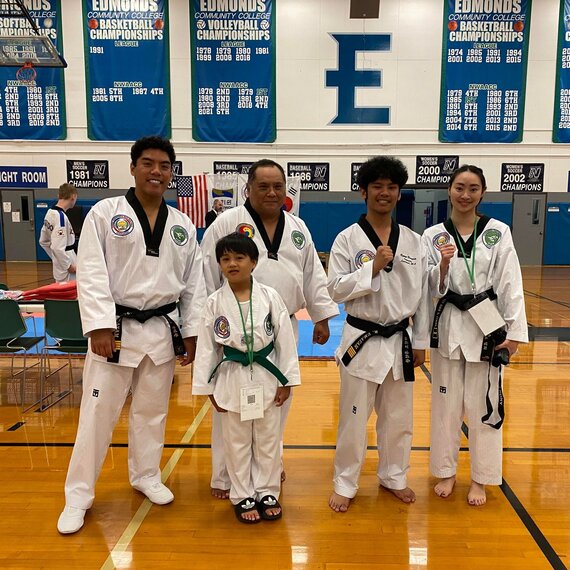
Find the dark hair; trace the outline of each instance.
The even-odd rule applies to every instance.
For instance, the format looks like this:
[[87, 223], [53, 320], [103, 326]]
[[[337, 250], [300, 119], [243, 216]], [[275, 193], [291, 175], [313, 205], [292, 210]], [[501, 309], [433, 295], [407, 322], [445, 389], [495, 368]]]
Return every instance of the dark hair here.
[[232, 253], [245, 255], [254, 261], [257, 261], [259, 257], [259, 251], [257, 246], [253, 240], [245, 235], [238, 232], [234, 232], [220, 239], [216, 244], [215, 252], [217, 262], [219, 263], [222, 256], [227, 253]]
[[169, 157], [171, 164], [175, 164], [176, 156], [172, 143], [168, 139], [157, 136], [147, 136], [139, 139], [131, 146], [131, 162], [133, 166], [136, 166], [137, 161], [145, 150], [150, 149], [157, 149], [165, 152]]
[[282, 166], [276, 162], [270, 159], [262, 159], [252, 164], [248, 172], [248, 178], [247, 183], [248, 185], [252, 183], [255, 177], [255, 173], [258, 168], [270, 167], [274, 167], [278, 168], [281, 173], [283, 177], [284, 181], [286, 181], [286, 176], [284, 170]]
[[485, 191], [487, 187], [485, 177], [482, 169], [474, 165], [464, 164], [454, 171], [449, 181], [449, 187], [450, 189], [456, 177], [461, 174], [465, 172], [471, 172], [478, 176], [480, 180], [482, 186], [482, 190]]
[[404, 186], [408, 179], [408, 172], [402, 161], [394, 157], [388, 156], [378, 156], [370, 159], [363, 163], [357, 174], [356, 181], [359, 187], [366, 190], [370, 184], [380, 179], [388, 179], [397, 184], [400, 189]]

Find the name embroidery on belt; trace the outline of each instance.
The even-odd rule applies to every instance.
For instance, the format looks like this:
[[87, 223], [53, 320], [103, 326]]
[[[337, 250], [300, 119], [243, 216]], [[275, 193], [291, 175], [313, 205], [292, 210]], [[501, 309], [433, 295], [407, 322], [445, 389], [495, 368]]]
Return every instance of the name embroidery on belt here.
[[98, 397], [99, 395], [99, 389], [93, 389], [92, 395], [94, 396], [92, 397]]

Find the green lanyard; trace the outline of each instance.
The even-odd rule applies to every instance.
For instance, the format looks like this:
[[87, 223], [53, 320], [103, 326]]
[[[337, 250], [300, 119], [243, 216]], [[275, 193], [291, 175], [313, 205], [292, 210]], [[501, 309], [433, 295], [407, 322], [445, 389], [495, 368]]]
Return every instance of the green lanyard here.
[[471, 254], [471, 269], [463, 246], [462, 240], [459, 235], [455, 226], [453, 225], [455, 232], [457, 241], [461, 250], [472, 288], [472, 289], [474, 295], [476, 290], [475, 279], [475, 255], [476, 251], [477, 229], [477, 225], [478, 219], [476, 215], [475, 219], [473, 233], [473, 246]]
[[251, 333], [249, 337], [248, 337], [246, 325], [240, 304], [236, 297], [240, 314], [246, 347], [246, 350], [250, 367], [250, 370], [252, 373], [254, 339], [253, 332], [252, 300], [253, 280], [251, 280], [250, 285], [249, 307], [250, 323], [250, 329]]

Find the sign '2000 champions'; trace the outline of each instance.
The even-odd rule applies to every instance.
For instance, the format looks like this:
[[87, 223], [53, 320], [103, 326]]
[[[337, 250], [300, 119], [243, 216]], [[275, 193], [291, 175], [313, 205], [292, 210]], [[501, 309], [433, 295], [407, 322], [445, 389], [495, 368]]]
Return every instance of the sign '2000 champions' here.
[[191, 37], [193, 138], [199, 141], [218, 142], [274, 142], [276, 135], [275, 92], [275, 45], [274, 0], [191, 0]]

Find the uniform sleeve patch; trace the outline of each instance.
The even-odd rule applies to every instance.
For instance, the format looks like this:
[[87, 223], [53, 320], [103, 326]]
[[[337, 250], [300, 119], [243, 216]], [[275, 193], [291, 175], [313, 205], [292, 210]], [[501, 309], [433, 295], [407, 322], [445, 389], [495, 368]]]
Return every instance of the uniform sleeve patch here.
[[497, 229], [491, 228], [483, 232], [482, 237], [483, 242], [486, 247], [490, 249], [491, 248], [498, 244], [502, 237], [502, 233]]
[[272, 317], [271, 313], [268, 313], [264, 321], [264, 328], [267, 336], [272, 336], [274, 331], [273, 325], [272, 322]]
[[129, 217], [125, 215], [120, 214], [113, 217], [111, 221], [111, 228], [113, 233], [118, 236], [121, 237], [125, 236], [131, 233], [134, 227], [133, 220]]
[[216, 336], [223, 339], [227, 339], [230, 335], [230, 325], [228, 320], [225, 316], [221, 316], [216, 319], [214, 326], [214, 332]]
[[302, 250], [304, 247], [306, 243], [306, 239], [303, 233], [297, 230], [293, 230], [291, 234], [291, 238], [294, 245], [297, 249]]
[[450, 235], [446, 232], [442, 232], [433, 237], [433, 244], [436, 249], [440, 250], [445, 246], [449, 244], [451, 240]]
[[253, 238], [255, 234], [255, 230], [253, 226], [251, 224], [243, 223], [244, 224], [239, 224], [236, 228], [236, 232], [237, 232], [246, 236], [250, 238]]
[[189, 236], [187, 230], [183, 227], [179, 225], [175, 225], [171, 227], [170, 232], [171, 237], [175, 244], [179, 246], [182, 246], [188, 243]]
[[374, 260], [375, 256], [374, 252], [370, 250], [360, 250], [355, 257], [355, 266], [358, 268], [362, 267], [363, 264]]

